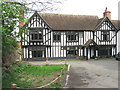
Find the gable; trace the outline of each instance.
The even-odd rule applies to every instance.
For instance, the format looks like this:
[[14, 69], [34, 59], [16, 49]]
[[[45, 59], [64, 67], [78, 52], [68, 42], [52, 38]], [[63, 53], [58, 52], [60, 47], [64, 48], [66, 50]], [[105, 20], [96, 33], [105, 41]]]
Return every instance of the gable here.
[[30, 19], [29, 22], [28, 27], [32, 27], [30, 28], [35, 27], [43, 28], [44, 27], [44, 23], [41, 22], [43, 22], [40, 17], [36, 12]]
[[89, 39], [83, 46], [87, 47], [93, 44], [93, 45], [97, 46], [97, 45], [94, 41], [93, 39]]
[[25, 24], [23, 27], [26, 27], [27, 25], [28, 28], [52, 28], [48, 26], [50, 25], [47, 25], [47, 24], [40, 16], [36, 11], [29, 19]]
[[115, 25], [106, 17], [104, 18], [101, 20], [100, 19], [100, 23], [96, 26], [95, 30], [112, 30], [112, 31], [116, 30], [117, 32], [117, 29]]

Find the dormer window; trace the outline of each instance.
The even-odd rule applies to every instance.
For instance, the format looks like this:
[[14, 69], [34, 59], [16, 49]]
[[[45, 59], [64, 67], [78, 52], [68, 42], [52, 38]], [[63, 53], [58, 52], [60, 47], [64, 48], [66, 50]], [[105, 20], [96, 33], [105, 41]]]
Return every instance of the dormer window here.
[[110, 32], [108, 31], [103, 31], [101, 32], [102, 40], [102, 41], [106, 41], [110, 40]]

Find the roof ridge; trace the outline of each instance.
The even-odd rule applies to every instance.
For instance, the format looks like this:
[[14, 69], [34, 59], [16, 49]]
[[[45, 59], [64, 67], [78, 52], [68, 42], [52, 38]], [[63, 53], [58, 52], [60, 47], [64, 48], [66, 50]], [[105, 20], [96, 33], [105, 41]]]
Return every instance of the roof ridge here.
[[50, 27], [52, 27], [53, 30], [93, 30], [98, 22], [99, 19], [98, 16], [96, 16], [90, 15], [92, 16], [88, 15], [80, 15], [66, 14], [62, 14], [56, 13], [58, 14], [54, 13], [39, 13], [39, 15], [40, 15], [43, 20], [44, 18], [45, 23], [46, 21], [47, 23]]
[[70, 16], [86, 16], [97, 17], [98, 19], [98, 16], [96, 15], [85, 15], [73, 14], [67, 14], [55, 13], [39, 13], [39, 15], [63, 15], [67, 16], [65, 15]]

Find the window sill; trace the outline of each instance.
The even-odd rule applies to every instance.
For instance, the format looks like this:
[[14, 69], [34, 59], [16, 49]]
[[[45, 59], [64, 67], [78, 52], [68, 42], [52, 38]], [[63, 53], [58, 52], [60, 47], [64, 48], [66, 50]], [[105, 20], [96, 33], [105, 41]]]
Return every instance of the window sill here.
[[60, 41], [52, 41], [55, 42], [62, 42]]
[[110, 42], [110, 40], [100, 40], [100, 42]]
[[66, 42], [77, 42], [79, 41], [71, 40], [69, 41]]
[[29, 40], [32, 41], [39, 41], [43, 42], [43, 40]]

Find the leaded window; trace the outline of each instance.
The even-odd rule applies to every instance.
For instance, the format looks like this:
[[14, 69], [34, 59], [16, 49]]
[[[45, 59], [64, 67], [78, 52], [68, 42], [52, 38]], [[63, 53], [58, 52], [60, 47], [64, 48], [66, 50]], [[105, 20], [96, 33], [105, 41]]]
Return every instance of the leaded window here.
[[60, 42], [61, 40], [61, 34], [57, 32], [54, 32], [53, 35], [53, 42]]
[[70, 47], [67, 47], [67, 56], [73, 56], [78, 55], [78, 47], [74, 46]]
[[32, 51], [32, 57], [42, 57], [43, 53], [42, 52], [44, 51], [40, 50], [38, 51]]
[[72, 32], [74, 33], [67, 33], [67, 41], [69, 42], [70, 41], [75, 42], [73, 41], [78, 41], [78, 33], [76, 32], [77, 33]]
[[33, 41], [43, 41], [43, 36], [41, 31], [33, 31], [31, 32], [30, 33], [30, 40]]
[[108, 31], [103, 31], [101, 32], [102, 40], [102, 41], [106, 41], [110, 40], [110, 32]]

